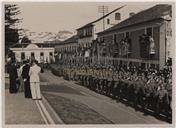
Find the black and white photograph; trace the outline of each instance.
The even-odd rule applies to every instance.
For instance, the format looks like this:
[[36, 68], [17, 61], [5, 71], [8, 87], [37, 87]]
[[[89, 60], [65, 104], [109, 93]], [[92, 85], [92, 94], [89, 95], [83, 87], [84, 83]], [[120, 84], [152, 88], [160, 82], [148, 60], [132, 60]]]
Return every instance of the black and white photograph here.
[[175, 39], [174, 33], [175, 21], [175, 2], [120, 2], [116, 1], [112, 2], [99, 2], [88, 1], [84, 2], [78, 1], [77, 2], [41, 1], [35, 2], [23, 1], [2, 2], [4, 37], [4, 45], [3, 49], [4, 55], [3, 62], [4, 82], [3, 86], [4, 96], [4, 126], [19, 125], [31, 125], [58, 126], [71, 125], [112, 126], [166, 126], [173, 126], [175, 121], [174, 112], [175, 94], [173, 84], [173, 70]]

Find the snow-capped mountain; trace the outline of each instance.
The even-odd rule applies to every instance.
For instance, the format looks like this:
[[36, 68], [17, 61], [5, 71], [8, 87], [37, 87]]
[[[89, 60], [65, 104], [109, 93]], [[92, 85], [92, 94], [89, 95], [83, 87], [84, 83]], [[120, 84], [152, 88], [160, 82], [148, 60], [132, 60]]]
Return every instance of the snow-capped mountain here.
[[36, 32], [32, 32], [26, 29], [21, 31], [20, 30], [19, 34], [22, 39], [24, 36], [27, 36], [32, 43], [40, 43], [47, 42], [51, 42], [56, 40], [63, 41], [71, 37], [72, 35], [73, 37], [73, 33], [69, 31], [65, 30], [59, 31], [58, 33], [48, 32], [42, 32], [38, 33]]

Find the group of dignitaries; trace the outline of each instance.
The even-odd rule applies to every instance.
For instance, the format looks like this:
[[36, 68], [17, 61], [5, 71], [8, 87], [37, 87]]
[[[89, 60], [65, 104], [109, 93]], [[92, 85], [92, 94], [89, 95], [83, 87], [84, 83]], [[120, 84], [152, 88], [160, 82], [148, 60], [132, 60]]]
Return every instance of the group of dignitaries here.
[[144, 69], [138, 68], [134, 66], [128, 67], [116, 66], [118, 67], [110, 66], [106, 66], [96, 65], [92, 66], [78, 65], [60, 65], [57, 73], [53, 71], [56, 75], [63, 76], [67, 80], [73, 80], [78, 81], [81, 85], [86, 87], [98, 93], [106, 95], [114, 99], [118, 99], [120, 101], [126, 101], [138, 111], [139, 108], [145, 112], [152, 111], [157, 117], [161, 114], [165, 115], [166, 117], [171, 119], [172, 113], [172, 81], [171, 66], [165, 66], [164, 70], [159, 70], [155, 68]]
[[23, 62], [19, 63], [17, 63], [15, 58], [16, 57], [13, 56], [9, 57], [6, 65], [7, 71], [7, 72], [9, 75], [9, 83], [10, 81], [9, 87], [9, 91], [12, 95], [12, 93], [16, 93], [19, 91], [24, 91], [25, 98], [31, 98], [34, 100], [41, 100], [40, 85], [39, 72], [40, 74], [41, 70], [40, 66], [38, 66], [38, 62], [37, 61], [33, 59], [31, 62], [28, 60], [23, 60]]

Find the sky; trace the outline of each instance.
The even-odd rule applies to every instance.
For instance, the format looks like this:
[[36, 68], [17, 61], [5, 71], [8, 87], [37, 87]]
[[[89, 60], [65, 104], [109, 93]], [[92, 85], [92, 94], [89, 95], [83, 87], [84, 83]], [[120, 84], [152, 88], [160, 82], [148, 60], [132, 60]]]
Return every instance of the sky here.
[[143, 3], [124, 3], [116, 2], [112, 3], [106, 2], [101, 3], [99, 2], [18, 2], [17, 5], [18, 5], [21, 12], [21, 14], [17, 17], [22, 18], [22, 22], [18, 26], [24, 29], [29, 29], [30, 31], [37, 32], [51, 32], [56, 33], [59, 31], [63, 30], [67, 30], [72, 32], [75, 33], [77, 28], [78, 28], [88, 23], [97, 19], [102, 16], [102, 14], [98, 12], [98, 6], [102, 6], [103, 5], [108, 6], [108, 8], [109, 12], [123, 5], [128, 5], [133, 6], [135, 11], [135, 8], [140, 8], [140, 10], [143, 10], [150, 7], [155, 5], [155, 3], [151, 3], [147, 2]]

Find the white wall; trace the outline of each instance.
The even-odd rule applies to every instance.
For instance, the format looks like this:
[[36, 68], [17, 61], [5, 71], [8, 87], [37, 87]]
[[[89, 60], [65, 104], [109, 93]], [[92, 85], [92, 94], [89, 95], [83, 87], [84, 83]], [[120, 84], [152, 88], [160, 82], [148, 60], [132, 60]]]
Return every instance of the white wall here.
[[[133, 5], [128, 5], [124, 7], [119, 10], [116, 11], [105, 18], [104, 19], [105, 23], [104, 21], [105, 25], [105, 30], [115, 25], [116, 24], [117, 24], [128, 18], [129, 18], [129, 13], [134, 12], [135, 14], [139, 12], [140, 11], [142, 10], [138, 7]], [[97, 36], [96, 34], [102, 31], [103, 31], [103, 19], [95, 23], [94, 24], [94, 39], [98, 38], [97, 37]], [[118, 13], [116, 12], [120, 13], [121, 17], [121, 20], [115, 20], [115, 13]], [[110, 24], [107, 24], [107, 19], [110, 19]]]
[[173, 50], [174, 46], [173, 43], [174, 45], [174, 41], [172, 35], [173, 34], [172, 29], [172, 24], [173, 20], [171, 21], [166, 22], [166, 58], [173, 58], [174, 56], [174, 52], [173, 54], [174, 48]]
[[44, 54], [44, 62], [46, 62], [47, 57], [48, 59], [49, 64], [50, 62], [50, 57], [49, 53], [52, 52], [53, 56], [52, 58], [54, 62], [55, 61], [54, 54], [54, 48], [40, 48], [37, 46], [36, 48], [36, 44], [33, 48], [32, 44], [30, 47], [22, 48], [24, 49], [20, 48], [10, 48], [10, 50], [12, 50], [15, 54], [17, 61], [20, 62], [21, 60], [21, 53], [24, 52], [25, 54], [25, 59], [27, 59], [31, 58], [31, 54], [33, 51], [35, 55], [35, 59], [40, 63], [41, 62], [40, 59], [40, 53], [43, 52]]

